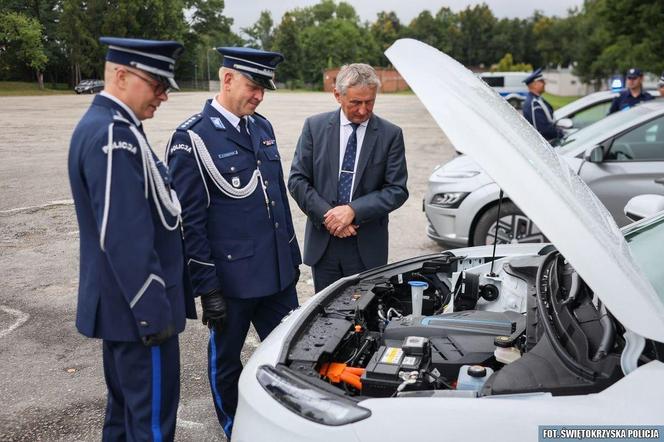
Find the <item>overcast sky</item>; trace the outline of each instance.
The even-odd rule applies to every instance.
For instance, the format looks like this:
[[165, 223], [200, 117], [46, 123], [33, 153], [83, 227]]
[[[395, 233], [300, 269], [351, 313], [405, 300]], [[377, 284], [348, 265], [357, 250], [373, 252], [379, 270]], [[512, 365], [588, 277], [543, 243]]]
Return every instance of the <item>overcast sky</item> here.
[[[483, 1], [461, 0], [346, 0], [346, 2], [352, 4], [362, 21], [375, 21], [377, 12], [384, 11], [395, 11], [402, 23], [408, 23], [423, 10], [428, 9], [434, 14], [442, 7], [446, 6], [457, 12], [471, 5], [486, 3], [498, 18], [525, 18], [531, 16], [534, 10], [540, 10], [546, 15], [565, 16], [569, 8], [582, 5], [583, 0], [534, 1], [530, 0], [487, 0]], [[225, 0], [224, 15], [234, 18], [233, 30], [239, 32], [240, 28], [249, 26], [256, 22], [262, 10], [270, 10], [275, 24], [280, 23], [283, 13], [297, 7], [303, 7], [317, 4], [320, 0]]]

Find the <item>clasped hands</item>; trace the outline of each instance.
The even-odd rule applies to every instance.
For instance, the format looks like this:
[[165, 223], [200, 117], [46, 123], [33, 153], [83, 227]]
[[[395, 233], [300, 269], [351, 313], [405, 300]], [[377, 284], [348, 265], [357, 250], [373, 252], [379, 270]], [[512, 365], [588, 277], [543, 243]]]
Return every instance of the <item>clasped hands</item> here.
[[326, 212], [324, 215], [324, 224], [329, 233], [334, 236], [341, 238], [345, 238], [351, 236], [356, 236], [359, 226], [352, 223], [355, 217], [355, 213], [353, 209], [350, 205], [342, 205], [334, 207]]

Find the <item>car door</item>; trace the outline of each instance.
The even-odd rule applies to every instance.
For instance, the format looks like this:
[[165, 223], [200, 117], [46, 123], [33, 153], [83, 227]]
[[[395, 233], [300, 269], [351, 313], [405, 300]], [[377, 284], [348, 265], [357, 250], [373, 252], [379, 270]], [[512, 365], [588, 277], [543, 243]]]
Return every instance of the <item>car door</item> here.
[[585, 161], [581, 167], [579, 174], [604, 204], [612, 215], [620, 227], [631, 222], [623, 213], [624, 206], [634, 196], [641, 194], [664, 194], [664, 184], [656, 182], [664, 177], [664, 116], [660, 116], [609, 139], [604, 144], [604, 159], [600, 162]]

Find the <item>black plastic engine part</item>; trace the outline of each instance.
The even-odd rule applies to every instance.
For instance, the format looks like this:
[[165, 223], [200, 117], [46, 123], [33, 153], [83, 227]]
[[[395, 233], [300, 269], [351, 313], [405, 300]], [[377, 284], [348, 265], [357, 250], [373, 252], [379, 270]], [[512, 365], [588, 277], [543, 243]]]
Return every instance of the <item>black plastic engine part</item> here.
[[372, 290], [375, 286], [361, 284], [348, 287], [338, 296], [325, 306], [325, 311], [352, 312], [358, 310], [364, 313], [376, 296]]
[[463, 272], [457, 282], [458, 286], [460, 283], [460, 290], [455, 290], [454, 307], [455, 311], [471, 310], [475, 308], [480, 295], [479, 276], [478, 274], [467, 272]]
[[[387, 343], [387, 341], [385, 346], [381, 346], [369, 362], [364, 373], [361, 378], [362, 386], [362, 395], [373, 397], [390, 397], [396, 393], [398, 386], [402, 384], [404, 380], [398, 376], [400, 372], [408, 372], [422, 370], [426, 370], [428, 366], [428, 357], [407, 356], [400, 347], [400, 342]], [[425, 377], [419, 375], [415, 383], [408, 385], [407, 390], [418, 390], [429, 388], [429, 384]]]
[[318, 362], [324, 354], [332, 354], [353, 326], [352, 322], [348, 320], [337, 318], [319, 316], [306, 328], [289, 353], [288, 360], [295, 361]]

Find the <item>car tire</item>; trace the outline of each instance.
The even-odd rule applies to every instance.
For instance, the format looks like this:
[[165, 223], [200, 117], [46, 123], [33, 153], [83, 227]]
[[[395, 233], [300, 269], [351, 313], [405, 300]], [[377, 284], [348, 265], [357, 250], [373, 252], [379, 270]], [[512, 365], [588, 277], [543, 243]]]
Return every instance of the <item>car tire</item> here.
[[510, 99], [508, 101], [515, 109], [520, 110], [522, 109], [522, 104], [523, 102], [521, 100], [514, 98]]
[[[502, 204], [500, 212], [500, 220], [498, 234], [498, 244], [529, 243], [539, 243], [549, 241], [539, 229], [514, 203], [507, 201]], [[489, 245], [493, 244], [498, 213], [498, 205], [496, 204], [487, 210], [480, 216], [473, 233], [473, 245], [477, 246], [482, 245]]]

